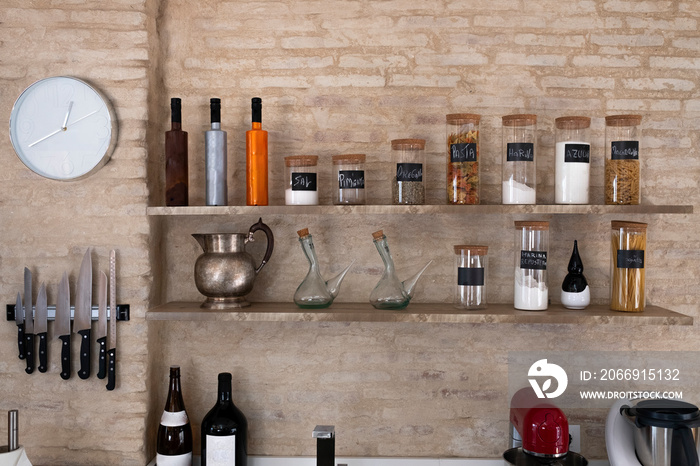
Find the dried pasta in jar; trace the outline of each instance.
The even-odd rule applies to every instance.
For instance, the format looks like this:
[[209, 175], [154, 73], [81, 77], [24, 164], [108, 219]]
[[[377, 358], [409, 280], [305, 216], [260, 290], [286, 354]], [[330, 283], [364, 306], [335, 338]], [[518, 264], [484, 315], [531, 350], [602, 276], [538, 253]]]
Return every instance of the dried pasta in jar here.
[[479, 127], [480, 115], [474, 114], [448, 114], [446, 118], [447, 146], [447, 173], [446, 188], [448, 204], [467, 204], [472, 205], [480, 203], [479, 143]]
[[613, 311], [640, 312], [645, 309], [645, 268], [646, 236], [647, 224], [643, 223], [619, 221], [611, 221], [611, 301], [610, 306]]

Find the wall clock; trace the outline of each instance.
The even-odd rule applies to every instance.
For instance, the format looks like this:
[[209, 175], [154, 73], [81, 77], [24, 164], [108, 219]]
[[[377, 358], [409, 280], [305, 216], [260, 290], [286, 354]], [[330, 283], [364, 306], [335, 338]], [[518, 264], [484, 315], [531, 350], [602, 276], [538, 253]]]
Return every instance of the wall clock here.
[[10, 117], [10, 139], [17, 156], [29, 169], [46, 178], [57, 180], [77, 180], [88, 176], [98, 170], [109, 160], [117, 139], [117, 121], [111, 104], [100, 92], [87, 83], [74, 77], [60, 76], [46, 78], [35, 82], [22, 92], [13, 106]]

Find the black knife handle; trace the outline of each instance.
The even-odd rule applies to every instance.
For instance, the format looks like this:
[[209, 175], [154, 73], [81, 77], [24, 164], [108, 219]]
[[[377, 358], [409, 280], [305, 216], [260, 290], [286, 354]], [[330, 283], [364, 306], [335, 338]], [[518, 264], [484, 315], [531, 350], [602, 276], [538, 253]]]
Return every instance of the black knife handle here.
[[85, 379], [89, 378], [90, 374], [91, 348], [91, 344], [90, 340], [91, 330], [90, 328], [78, 331], [81, 337], [80, 352], [80, 369], [78, 372], [78, 374], [81, 379]]
[[39, 364], [38, 368], [39, 372], [44, 373], [47, 371], [47, 332], [43, 332], [38, 334], [39, 340]]
[[99, 368], [97, 377], [100, 379], [104, 379], [106, 376], [106, 337], [102, 337], [97, 340], [99, 347]]
[[34, 347], [35, 349], [34, 340], [34, 334], [25, 334], [25, 348], [26, 362], [27, 366], [25, 370], [26, 374], [31, 374], [34, 370]]
[[25, 359], [26, 354], [25, 356], [24, 339], [25, 341], [24, 332], [24, 324], [20, 324], [16, 327], [18, 327], [18, 341], [19, 359]]
[[108, 361], [107, 378], [108, 382], [106, 386], [107, 390], [112, 390], [115, 388], [116, 354], [116, 348], [113, 348], [108, 351]]
[[62, 342], [61, 355], [61, 366], [62, 370], [60, 375], [62, 379], [66, 380], [70, 378], [71, 372], [71, 334], [58, 336]]

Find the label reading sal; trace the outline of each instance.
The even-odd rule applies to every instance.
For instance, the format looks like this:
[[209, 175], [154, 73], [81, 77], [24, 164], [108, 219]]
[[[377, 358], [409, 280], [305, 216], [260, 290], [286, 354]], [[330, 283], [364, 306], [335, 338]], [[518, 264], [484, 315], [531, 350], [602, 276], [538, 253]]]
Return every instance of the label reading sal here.
[[612, 141], [611, 144], [611, 160], [639, 160], [639, 141]]
[[409, 181], [421, 182], [423, 181], [422, 176], [422, 164], [416, 163], [397, 163], [396, 176], [397, 182], [411, 182]]
[[507, 143], [507, 162], [517, 162], [521, 161], [528, 162], [534, 162], [534, 143]]
[[218, 436], [206, 435], [206, 462], [207, 466], [236, 466], [235, 446], [236, 440], [236, 435], [222, 436]]
[[458, 286], [484, 286], [484, 268], [470, 268], [458, 267]]
[[450, 144], [450, 159], [451, 163], [472, 162], [477, 162], [477, 147], [476, 143], [459, 143], [457, 144]]
[[521, 250], [520, 267], [521, 269], [542, 270], [546, 270], [547, 264], [547, 251], [525, 251]]
[[617, 250], [617, 268], [637, 268], [641, 269], [644, 268], [644, 250]]
[[338, 175], [339, 189], [365, 189], [364, 174], [364, 170], [339, 170]]
[[590, 163], [590, 145], [586, 144], [569, 144], [565, 144], [564, 159], [564, 163]]
[[292, 187], [292, 191], [317, 191], [317, 174], [315, 173], [293, 172], [291, 175]]

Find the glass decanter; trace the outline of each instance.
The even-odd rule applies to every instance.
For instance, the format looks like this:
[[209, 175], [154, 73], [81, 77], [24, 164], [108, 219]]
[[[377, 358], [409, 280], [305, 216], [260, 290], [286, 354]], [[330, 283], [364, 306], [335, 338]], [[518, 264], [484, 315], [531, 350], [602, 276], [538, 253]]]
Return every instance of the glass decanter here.
[[381, 229], [373, 234], [373, 240], [378, 251], [384, 263], [385, 268], [381, 278], [370, 295], [370, 303], [377, 309], [389, 309], [398, 310], [405, 309], [412, 298], [416, 283], [420, 277], [430, 264], [432, 260], [427, 263], [416, 275], [402, 282], [397, 278], [392, 257], [389, 249], [387, 240]]
[[309, 263], [309, 269], [307, 275], [297, 289], [294, 295], [294, 303], [301, 308], [308, 309], [317, 309], [329, 307], [338, 294], [340, 286], [345, 276], [355, 261], [354, 261], [336, 276], [326, 282], [321, 276], [317, 258], [312, 238], [307, 228], [298, 231], [299, 239], [303, 251]]

